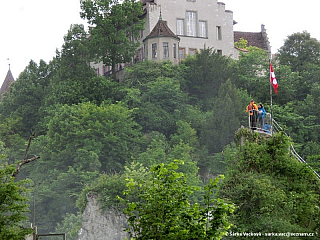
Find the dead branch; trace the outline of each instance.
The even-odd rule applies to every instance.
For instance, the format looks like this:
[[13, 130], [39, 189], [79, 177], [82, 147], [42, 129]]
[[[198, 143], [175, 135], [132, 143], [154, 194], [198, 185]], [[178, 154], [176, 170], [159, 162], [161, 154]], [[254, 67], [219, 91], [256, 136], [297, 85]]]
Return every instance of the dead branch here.
[[16, 170], [13, 174], [13, 175], [11, 176], [16, 177], [18, 173], [19, 173], [22, 166], [23, 165], [27, 163], [31, 162], [41, 157], [39, 156], [35, 156], [29, 159], [26, 159], [28, 154], [28, 152], [30, 148], [31, 142], [35, 135], [35, 133], [32, 133], [29, 138], [28, 144], [26, 149], [25, 154], [22, 161], [17, 165]]
[[24, 161], [27, 157], [28, 152], [31, 144], [31, 142], [35, 136], [35, 133], [34, 132], [30, 135], [28, 143], [25, 153], [25, 154], [23, 158]]
[[25, 164], [33, 161], [41, 157], [39, 156], [35, 156], [29, 159], [25, 159], [23, 160], [17, 165], [16, 170], [13, 174], [13, 175], [11, 176], [16, 177], [19, 172], [20, 172], [21, 166]]

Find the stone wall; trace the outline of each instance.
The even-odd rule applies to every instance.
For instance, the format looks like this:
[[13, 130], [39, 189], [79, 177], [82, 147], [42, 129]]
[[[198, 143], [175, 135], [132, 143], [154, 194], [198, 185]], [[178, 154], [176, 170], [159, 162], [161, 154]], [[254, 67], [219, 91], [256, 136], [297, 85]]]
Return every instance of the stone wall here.
[[91, 193], [87, 193], [87, 204], [84, 212], [82, 218], [82, 227], [79, 232], [78, 240], [124, 240], [125, 238], [129, 238], [128, 234], [123, 230], [127, 227], [126, 218], [124, 215], [114, 210], [110, 210], [103, 212], [101, 211], [97, 196]]
[[[177, 35], [177, 19], [183, 20], [183, 34], [177, 36], [180, 38], [179, 47], [180, 49], [184, 49], [185, 55], [189, 54], [194, 50], [198, 50], [206, 48], [211, 48], [222, 51], [222, 55], [234, 57], [234, 36], [233, 27], [234, 23], [233, 18], [233, 11], [227, 10], [225, 4], [216, 0], [155, 0], [153, 1], [146, 1], [145, 29], [142, 36], [141, 41], [147, 37], [159, 20], [161, 10], [161, 16], [163, 21], [166, 21], [169, 28], [173, 33]], [[186, 14], [191, 11], [196, 13], [196, 36], [188, 36], [187, 31], [188, 27]], [[200, 21], [205, 23], [206, 37], [200, 37], [199, 23]], [[221, 37], [218, 36], [218, 28], [219, 26]]]

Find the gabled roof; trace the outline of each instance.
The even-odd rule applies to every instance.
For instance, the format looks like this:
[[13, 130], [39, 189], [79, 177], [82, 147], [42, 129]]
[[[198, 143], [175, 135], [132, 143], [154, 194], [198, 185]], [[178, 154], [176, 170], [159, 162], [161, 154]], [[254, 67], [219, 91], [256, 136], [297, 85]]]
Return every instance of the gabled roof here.
[[262, 49], [267, 50], [268, 50], [267, 46], [261, 32], [241, 32], [235, 31], [234, 34], [234, 41], [237, 42], [242, 38], [248, 41], [248, 46], [255, 46]]
[[234, 31], [234, 42], [237, 42], [242, 38], [248, 41], [248, 46], [253, 46], [257, 47], [261, 49], [268, 50], [266, 51], [271, 52], [271, 49], [268, 37], [265, 29], [263, 23], [261, 26], [261, 32], [246, 32]]
[[14, 82], [14, 79], [10, 69], [9, 69], [7, 73], [6, 77], [0, 89], [0, 100], [2, 96], [2, 95], [4, 92], [8, 92], [9, 90], [9, 88], [12, 82]]
[[153, 29], [150, 33], [143, 41], [144, 41], [151, 38], [166, 37], [170, 37], [175, 38], [179, 40], [180, 40], [180, 38], [172, 32], [168, 26], [167, 25], [166, 21], [163, 21], [161, 17], [161, 15], [159, 20]]

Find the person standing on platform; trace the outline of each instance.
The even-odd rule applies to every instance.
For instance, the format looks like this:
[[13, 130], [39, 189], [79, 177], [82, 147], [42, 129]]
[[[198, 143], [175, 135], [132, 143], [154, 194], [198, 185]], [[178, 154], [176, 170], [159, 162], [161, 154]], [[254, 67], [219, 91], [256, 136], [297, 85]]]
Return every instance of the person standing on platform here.
[[247, 106], [246, 111], [247, 112], [249, 113], [250, 128], [253, 130], [257, 129], [256, 128], [257, 117], [258, 109], [257, 105], [255, 104], [253, 99], [249, 102], [251, 103]]
[[260, 103], [258, 106], [258, 111], [259, 111], [258, 115], [259, 125], [261, 129], [264, 129], [264, 123], [266, 112], [264, 106]]

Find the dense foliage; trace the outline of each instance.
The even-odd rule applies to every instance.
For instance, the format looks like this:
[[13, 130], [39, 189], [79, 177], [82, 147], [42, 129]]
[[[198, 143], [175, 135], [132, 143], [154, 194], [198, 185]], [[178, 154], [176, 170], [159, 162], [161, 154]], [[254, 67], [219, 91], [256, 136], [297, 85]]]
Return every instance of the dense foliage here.
[[[210, 49], [204, 49], [177, 65], [167, 62], [144, 61], [125, 68], [125, 78], [120, 82], [104, 77], [97, 76], [88, 63], [102, 58], [109, 65], [127, 61], [132, 57], [134, 44], [126, 41], [125, 33], [130, 32], [134, 38], [142, 23], [136, 19], [136, 14], [128, 15], [127, 22], [119, 22], [118, 39], [124, 41], [120, 52], [112, 51], [116, 47], [102, 33], [105, 28], [109, 29], [113, 22], [108, 22], [101, 11], [107, 11], [114, 21], [118, 21], [130, 9], [140, 9], [141, 5], [129, 0], [122, 6], [113, 5], [113, 1], [82, 1], [82, 16], [98, 27], [91, 29], [91, 43], [82, 25], [73, 25], [65, 36], [62, 48], [49, 63], [31, 61], [11, 87], [9, 93], [3, 95], [0, 104], [0, 139], [3, 144], [3, 153], [7, 156], [3, 165], [10, 164], [23, 155], [25, 140], [31, 131], [37, 133], [29, 153], [42, 156], [38, 160], [24, 166], [17, 180], [32, 179], [32, 196], [35, 208], [28, 217], [38, 226], [39, 234], [57, 231], [68, 231], [68, 239], [75, 239], [86, 202], [85, 196], [89, 191], [96, 192], [103, 207], [123, 207], [117, 198], [126, 188], [124, 175], [131, 173], [131, 178], [142, 182], [149, 181], [141, 172], [130, 170], [133, 162], [141, 164], [141, 169], [152, 169], [154, 176], [159, 176], [160, 172], [176, 159], [185, 163], [172, 173], [177, 185], [170, 185], [170, 191], [178, 197], [184, 197], [189, 186], [204, 190], [204, 186], [220, 174], [228, 174], [220, 193], [236, 203], [236, 210], [233, 216], [234, 230], [259, 231], [259, 225], [275, 231], [318, 231], [319, 215], [316, 208], [320, 197], [315, 193], [319, 186], [308, 169], [287, 155], [287, 139], [280, 134], [271, 141], [248, 143], [239, 150], [235, 144], [235, 131], [242, 126], [247, 126], [245, 107], [251, 98], [264, 104], [267, 111], [271, 111], [269, 83], [268, 54], [260, 49], [247, 46], [244, 40], [238, 45], [249, 51], [240, 53], [239, 61], [223, 56]], [[293, 139], [295, 147], [303, 158], [317, 171], [320, 167], [320, 115], [319, 42], [307, 33], [297, 33], [288, 37], [273, 64], [279, 86], [277, 95], [273, 96], [273, 116]], [[195, 209], [193, 203], [203, 201], [204, 195], [199, 192], [171, 206], [173, 211], [183, 210], [187, 217], [191, 210], [200, 217], [201, 207]], [[145, 194], [143, 204], [153, 203]], [[164, 184], [163, 178], [155, 179], [158, 184]], [[141, 190], [155, 191], [151, 187]], [[99, 45], [105, 49], [94, 49]], [[253, 214], [249, 219], [247, 211]]]
[[196, 189], [187, 184], [186, 177], [183, 173], [176, 172], [181, 161], [177, 161], [167, 164], [163, 164], [154, 165], [149, 172], [147, 172], [143, 178], [127, 178], [127, 186], [125, 192], [126, 197], [124, 213], [128, 215], [128, 222], [129, 226], [127, 230], [134, 239], [146, 240], [151, 239], [159, 240], [164, 239], [179, 239], [183, 240], [194, 239], [220, 239], [227, 234], [225, 232], [231, 227], [227, 220], [227, 214], [233, 211], [233, 206], [220, 199], [215, 199], [212, 197], [214, 189], [217, 188], [220, 178], [211, 179], [209, 184], [205, 187], [205, 191], [203, 195], [204, 202], [202, 207], [198, 203], [190, 204], [189, 199]]
[[32, 228], [24, 226], [22, 221], [27, 219], [24, 213], [29, 211], [27, 203], [28, 199], [26, 193], [28, 191], [26, 187], [26, 180], [15, 181], [15, 177], [12, 176], [16, 169], [14, 165], [6, 165], [0, 168], [0, 239], [10, 239], [15, 240], [24, 239], [24, 236], [33, 232]]
[[113, 79], [116, 80], [116, 64], [130, 62], [136, 52], [136, 50], [139, 46], [138, 38], [141, 30], [144, 28], [144, 21], [141, 17], [143, 13], [141, 1], [129, 0], [81, 0], [81, 12], [80, 14], [82, 18], [87, 20], [91, 27], [89, 32], [90, 36], [90, 50], [91, 55], [95, 56], [95, 60], [98, 62], [102, 62], [107, 66], [112, 66], [112, 71]]
[[232, 225], [231, 232], [277, 233], [288, 232], [308, 232], [320, 235], [320, 210], [319, 180], [308, 166], [297, 161], [289, 152], [290, 139], [282, 132], [272, 136], [270, 139], [258, 139], [253, 136], [248, 136], [246, 143], [237, 150], [228, 160], [228, 167], [226, 173], [226, 178], [222, 183], [219, 190], [219, 195], [228, 199], [234, 203], [237, 207], [231, 218]]

